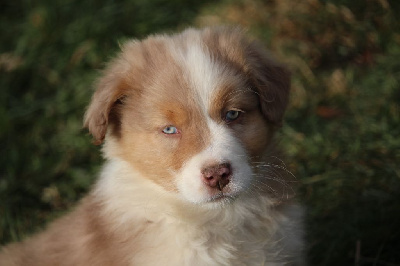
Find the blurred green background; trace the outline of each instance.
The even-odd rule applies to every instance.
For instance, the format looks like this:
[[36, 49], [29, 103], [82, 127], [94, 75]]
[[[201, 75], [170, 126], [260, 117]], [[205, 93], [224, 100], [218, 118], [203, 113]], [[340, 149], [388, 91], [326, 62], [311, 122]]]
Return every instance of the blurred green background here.
[[177, 31], [189, 26], [197, 27], [222, 24], [236, 24], [244, 26], [281, 60], [289, 66], [293, 73], [291, 102], [281, 134], [282, 143], [289, 155], [288, 163], [293, 172], [303, 183], [298, 197], [307, 205], [307, 237], [310, 265], [400, 265], [400, 5], [400, 1], [378, 0], [353, 1], [349, 0], [228, 0], [224, 1], [172, 0], [55, 0], [20, 0], [0, 2], [0, 142], [1, 146], [0, 167], [0, 244], [21, 239], [43, 227], [45, 223], [69, 209], [91, 186], [102, 163], [100, 148], [91, 144], [91, 138], [82, 127], [82, 117], [93, 90], [92, 83], [104, 65], [118, 50], [120, 43], [129, 38], [141, 38], [152, 33]]

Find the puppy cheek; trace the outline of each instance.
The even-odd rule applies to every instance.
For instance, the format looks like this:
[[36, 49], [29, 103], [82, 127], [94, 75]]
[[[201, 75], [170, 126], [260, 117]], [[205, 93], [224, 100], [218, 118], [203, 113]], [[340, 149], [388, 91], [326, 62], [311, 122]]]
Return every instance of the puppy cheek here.
[[242, 144], [250, 157], [261, 156], [264, 152], [271, 141], [273, 134], [273, 127], [268, 124], [263, 117], [259, 116], [255, 116], [247, 123], [242, 125], [238, 125], [234, 128], [235, 134]]

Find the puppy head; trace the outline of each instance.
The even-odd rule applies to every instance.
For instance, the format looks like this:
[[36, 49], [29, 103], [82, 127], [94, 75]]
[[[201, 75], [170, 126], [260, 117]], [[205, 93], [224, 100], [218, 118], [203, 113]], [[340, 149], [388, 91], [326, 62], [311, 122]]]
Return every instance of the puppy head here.
[[255, 179], [260, 178], [252, 168], [266, 150], [270, 142], [274, 129], [281, 124], [283, 114], [287, 104], [290, 82], [288, 71], [272, 60], [259, 44], [247, 38], [241, 30], [229, 28], [214, 28], [201, 30], [189, 29], [180, 34], [171, 36], [161, 35], [152, 36], [140, 42], [132, 41], [124, 45], [119, 56], [110, 63], [103, 76], [98, 82], [97, 89], [85, 116], [85, 125], [94, 137], [96, 143], [101, 143], [106, 137], [105, 154], [108, 158], [119, 158], [128, 162], [145, 177], [190, 202], [202, 204], [211, 204], [225, 202], [248, 190]]

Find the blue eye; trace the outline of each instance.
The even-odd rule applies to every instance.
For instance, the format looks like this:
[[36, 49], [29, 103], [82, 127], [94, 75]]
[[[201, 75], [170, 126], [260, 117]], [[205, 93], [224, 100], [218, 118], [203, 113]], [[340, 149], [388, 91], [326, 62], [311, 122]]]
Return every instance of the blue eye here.
[[226, 113], [225, 117], [225, 121], [227, 122], [231, 122], [239, 118], [239, 117], [241, 113], [240, 111], [234, 110], [230, 110]]
[[163, 133], [168, 134], [176, 134], [178, 133], [178, 129], [176, 127], [172, 126], [168, 126], [163, 129]]

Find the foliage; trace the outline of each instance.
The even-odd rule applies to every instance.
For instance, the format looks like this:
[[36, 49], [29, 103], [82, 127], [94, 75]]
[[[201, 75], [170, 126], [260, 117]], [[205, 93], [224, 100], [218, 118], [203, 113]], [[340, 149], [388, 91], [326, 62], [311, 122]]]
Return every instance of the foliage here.
[[118, 43], [129, 37], [141, 37], [154, 32], [176, 29], [192, 24], [200, 26], [227, 23], [243, 25], [267, 44], [274, 54], [289, 65], [293, 74], [292, 96], [286, 124], [282, 129], [283, 145], [290, 155], [293, 172], [304, 183], [299, 195], [308, 208], [307, 221], [310, 265], [393, 265], [400, 260], [400, 166], [400, 60], [400, 2], [383, 0], [356, 1], [344, 0], [309, 0], [303, 1], [279, 0], [227, 0], [209, 4], [200, 1], [128, 0], [117, 2], [108, 0], [34, 1], [22, 0], [14, 3], [1, 3], [0, 82], [0, 140], [4, 154], [0, 159], [0, 243], [18, 239], [72, 205], [90, 187], [101, 160], [97, 148], [90, 144], [90, 138], [81, 128], [81, 118], [91, 93], [90, 85], [104, 62], [114, 54]]

